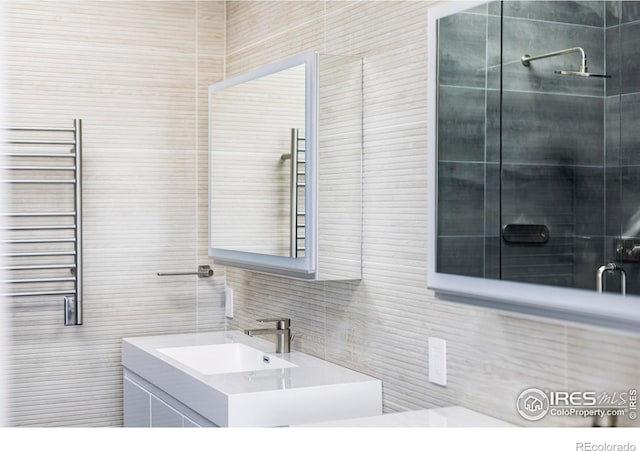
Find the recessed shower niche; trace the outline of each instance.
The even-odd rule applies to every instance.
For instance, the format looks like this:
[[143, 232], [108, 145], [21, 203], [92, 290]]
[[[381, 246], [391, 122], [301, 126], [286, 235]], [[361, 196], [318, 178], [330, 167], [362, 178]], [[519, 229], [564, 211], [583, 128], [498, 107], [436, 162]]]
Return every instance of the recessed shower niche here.
[[431, 179], [435, 209], [429, 235], [435, 254], [430, 252], [429, 285], [444, 296], [454, 294], [474, 303], [602, 325], [640, 330], [640, 218], [640, 129], [636, 126], [640, 111], [640, 1], [497, 1], [493, 2], [449, 2], [430, 10], [431, 61], [437, 72], [430, 81], [433, 172]]
[[310, 280], [351, 280], [361, 278], [362, 193], [362, 58], [308, 53], [227, 80], [209, 87], [209, 134], [210, 190], [209, 253], [217, 263], [262, 272]]

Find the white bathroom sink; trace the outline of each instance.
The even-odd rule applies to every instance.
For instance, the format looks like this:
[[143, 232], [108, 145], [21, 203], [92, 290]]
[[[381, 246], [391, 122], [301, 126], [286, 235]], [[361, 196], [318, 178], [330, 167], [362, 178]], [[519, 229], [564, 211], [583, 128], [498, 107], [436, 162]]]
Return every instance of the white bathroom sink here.
[[219, 344], [160, 348], [157, 351], [202, 374], [207, 375], [288, 368], [297, 367], [295, 364], [240, 343]]
[[[178, 412], [185, 408], [184, 415], [197, 424], [227, 427], [265, 427], [312, 423], [378, 415], [382, 414], [382, 384], [380, 380], [299, 351], [293, 351], [287, 354], [272, 354], [276, 344], [258, 337], [250, 337], [241, 331], [220, 331], [184, 334], [123, 338], [122, 359], [125, 379], [151, 393]], [[269, 363], [263, 362], [263, 356], [268, 356]], [[191, 412], [199, 418], [189, 417]]]

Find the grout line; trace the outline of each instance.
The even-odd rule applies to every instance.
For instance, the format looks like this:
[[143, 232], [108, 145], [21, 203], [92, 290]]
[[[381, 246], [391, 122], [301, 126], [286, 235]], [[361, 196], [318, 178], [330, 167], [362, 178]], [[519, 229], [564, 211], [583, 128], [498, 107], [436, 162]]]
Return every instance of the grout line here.
[[[502, 163], [503, 165], [512, 167], [517, 166], [548, 167], [567, 168], [565, 167], [580, 168], [602, 169], [604, 166], [600, 165], [578, 164], [558, 164], [539, 162], [509, 162], [507, 161]], [[468, 161], [462, 160], [439, 160], [438, 163], [455, 164], [479, 164], [498, 165], [500, 161], [486, 161], [472, 160]], [[634, 165], [627, 165], [628, 167]]]
[[[157, 47], [124, 47], [113, 44], [101, 43], [93, 43], [89, 46], [85, 43], [79, 41], [35, 42], [17, 39], [11, 39], [11, 46], [14, 47], [18, 46], [39, 49], [81, 50], [89, 48], [92, 50], [111, 50], [117, 53], [129, 55], [134, 55], [139, 54], [147, 56], [185, 56], [185, 49], [169, 49]], [[212, 53], [211, 56], [223, 58], [225, 54]], [[4, 53], [10, 53], [6, 49]]]
[[[579, 94], [556, 91], [548, 92], [527, 90], [511, 89], [503, 89], [503, 93], [518, 93], [531, 94], [548, 95], [565, 96], [576, 97], [593, 98], [602, 99], [602, 96], [594, 95]], [[498, 92], [501, 90], [498, 88], [488, 88], [467, 86], [453, 85], [448, 85], [442, 84], [439, 88], [462, 89], [480, 91], [487, 91]], [[617, 97], [617, 95], [612, 95]]]
[[247, 46], [236, 50], [232, 52], [225, 52], [225, 57], [238, 55], [247, 51], [254, 47], [256, 47], [275, 38], [277, 38], [285, 34], [305, 27], [313, 23], [318, 21], [319, 18], [314, 18], [291, 28], [287, 28], [279, 32], [254, 42]]
[[224, 23], [223, 32], [223, 80], [226, 80], [227, 76], [227, 61], [228, 51], [227, 47], [228, 43], [227, 36], [228, 32], [227, 28], [228, 24], [228, 20], [227, 1], [224, 1], [223, 6], [223, 19]]
[[[199, 201], [199, 138], [199, 81], [200, 83], [199, 73], [199, 2], [195, 0], [195, 83], [194, 95], [195, 99], [194, 105], [195, 111], [195, 165], [195, 190], [196, 194], [195, 217], [195, 259], [195, 265], [197, 268], [200, 249], [199, 248]], [[198, 278], [196, 278], [195, 283], [195, 332], [199, 330], [200, 317], [199, 306], [199, 301]]]
[[323, 31], [322, 29], [323, 37], [323, 52], [327, 54], [327, 1], [329, 0], [325, 0], [323, 4]]
[[[373, 126], [363, 127], [363, 142], [364, 138], [365, 132], [392, 130], [396, 129], [397, 130], [408, 128], [413, 128], [413, 126], [425, 127], [429, 121], [425, 120], [416, 121], [412, 122], [404, 123], [393, 125], [377, 126]], [[374, 118], [366, 118], [365, 116], [365, 120], [369, 121], [374, 120], [379, 120]]]
[[[483, 145], [484, 149], [484, 161], [488, 161], [488, 144], [487, 139], [489, 124], [488, 118], [489, 114], [489, 107], [488, 103], [489, 91], [488, 87], [489, 71], [489, 66], [485, 67], [484, 80], [484, 141]], [[483, 169], [483, 181], [484, 185], [483, 196], [483, 225], [484, 233], [486, 236], [488, 231], [487, 229], [488, 221], [487, 217], [488, 189], [488, 175], [487, 166], [485, 165]], [[485, 61], [488, 63], [489, 59], [489, 15], [485, 19]], [[485, 237], [483, 240], [483, 255], [482, 262], [483, 276], [487, 278], [487, 241]], [[488, 4], [486, 7], [488, 13]]]
[[636, 25], [640, 24], [640, 19], [636, 19], [636, 20], [625, 22], [621, 22], [621, 18], [618, 18], [619, 23], [609, 26], [608, 26], [603, 29], [607, 30], [618, 27], [623, 27], [629, 25]]
[[[603, 20], [603, 26], [591, 25], [587, 25], [575, 23], [563, 22], [523, 17], [507, 16], [502, 16], [506, 19], [517, 21], [523, 21], [541, 23], [574, 27], [583, 28], [587, 28], [597, 30], [604, 30], [604, 17]], [[488, 14], [489, 16], [494, 17], [501, 17], [500, 15]]]

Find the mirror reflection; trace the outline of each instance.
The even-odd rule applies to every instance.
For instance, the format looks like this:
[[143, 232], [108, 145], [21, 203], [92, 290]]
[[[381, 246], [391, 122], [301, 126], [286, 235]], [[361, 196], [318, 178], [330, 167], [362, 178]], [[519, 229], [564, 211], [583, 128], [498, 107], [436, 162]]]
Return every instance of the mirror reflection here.
[[211, 174], [211, 233], [212, 247], [232, 250], [287, 257], [304, 257], [305, 243], [304, 187], [305, 181], [305, 64], [286, 69], [212, 92], [210, 104]]
[[640, 294], [640, 129], [637, 125], [640, 109], [640, 2], [630, 1], [495, 1], [438, 20], [438, 74], [437, 153], [438, 157], [437, 272], [623, 294]]

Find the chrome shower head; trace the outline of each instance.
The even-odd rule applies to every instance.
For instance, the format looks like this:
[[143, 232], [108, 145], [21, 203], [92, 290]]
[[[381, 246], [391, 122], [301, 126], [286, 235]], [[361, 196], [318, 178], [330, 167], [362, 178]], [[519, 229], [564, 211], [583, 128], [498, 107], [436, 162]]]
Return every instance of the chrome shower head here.
[[569, 75], [585, 77], [604, 78], [611, 78], [611, 75], [601, 74], [594, 74], [584, 71], [577, 71], [563, 70], [561, 71], [553, 71], [557, 74], [562, 75]]
[[581, 57], [579, 70], [575, 71], [568, 70], [554, 71], [556, 74], [565, 75], [572, 75], [584, 77], [605, 78], [611, 78], [611, 75], [599, 74], [592, 74], [587, 71], [587, 59], [584, 50], [580, 47], [574, 47], [553, 52], [535, 56], [532, 56], [528, 54], [524, 54], [521, 58], [522, 64], [526, 67], [530, 66], [531, 61], [564, 55], [574, 53], [580, 53]]

